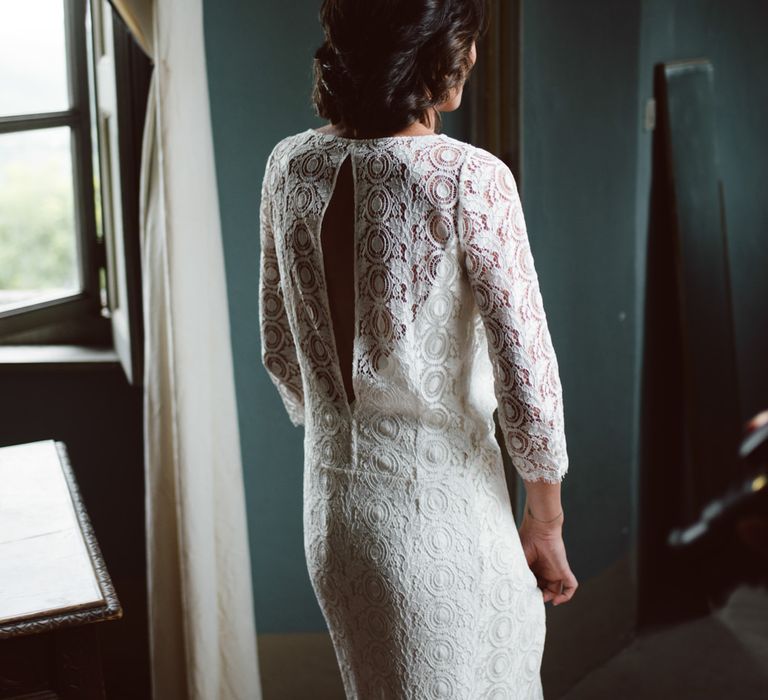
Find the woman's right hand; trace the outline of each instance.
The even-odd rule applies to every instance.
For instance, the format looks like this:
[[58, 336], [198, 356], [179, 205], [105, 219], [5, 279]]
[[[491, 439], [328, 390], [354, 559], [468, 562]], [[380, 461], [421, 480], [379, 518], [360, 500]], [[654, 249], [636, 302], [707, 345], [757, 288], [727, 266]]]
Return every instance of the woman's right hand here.
[[519, 530], [520, 540], [529, 566], [536, 577], [539, 586], [542, 590], [545, 603], [551, 600], [554, 606], [570, 601], [578, 586], [578, 582], [568, 563], [562, 536], [562, 515], [554, 524], [543, 524], [528, 516], [527, 509]]

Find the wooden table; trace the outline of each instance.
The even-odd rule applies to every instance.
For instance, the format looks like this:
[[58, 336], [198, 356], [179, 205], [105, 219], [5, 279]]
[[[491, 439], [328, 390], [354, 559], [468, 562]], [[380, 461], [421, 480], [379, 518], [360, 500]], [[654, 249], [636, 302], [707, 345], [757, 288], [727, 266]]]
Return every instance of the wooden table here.
[[0, 699], [47, 700], [57, 698], [105, 698], [96, 623], [122, 617], [122, 611], [77, 487], [64, 443], [53, 439], [0, 448]]

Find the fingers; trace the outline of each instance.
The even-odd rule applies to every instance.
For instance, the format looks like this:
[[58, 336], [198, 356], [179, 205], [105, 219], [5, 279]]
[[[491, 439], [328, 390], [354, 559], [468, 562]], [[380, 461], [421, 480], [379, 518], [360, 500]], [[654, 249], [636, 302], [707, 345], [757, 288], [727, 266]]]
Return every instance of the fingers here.
[[554, 606], [571, 600], [579, 584], [572, 572], [568, 571], [560, 581], [547, 581], [539, 580], [539, 586], [542, 590], [543, 596], [544, 603], [551, 601]]

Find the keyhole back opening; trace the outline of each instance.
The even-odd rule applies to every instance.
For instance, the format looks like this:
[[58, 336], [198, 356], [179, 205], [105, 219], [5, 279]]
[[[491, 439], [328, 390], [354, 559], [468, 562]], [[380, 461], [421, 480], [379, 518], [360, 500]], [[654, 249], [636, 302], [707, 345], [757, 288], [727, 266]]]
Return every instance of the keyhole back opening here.
[[347, 154], [339, 168], [333, 190], [321, 223], [320, 242], [331, 327], [340, 372], [348, 404], [352, 405], [356, 398], [353, 383], [354, 348], [356, 325], [356, 211], [354, 177], [351, 156]]

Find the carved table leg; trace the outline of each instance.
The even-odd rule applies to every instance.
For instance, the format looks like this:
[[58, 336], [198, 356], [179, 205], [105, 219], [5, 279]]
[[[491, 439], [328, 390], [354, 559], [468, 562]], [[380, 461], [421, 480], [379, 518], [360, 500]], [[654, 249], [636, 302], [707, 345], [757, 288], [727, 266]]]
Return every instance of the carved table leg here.
[[56, 634], [56, 658], [57, 690], [62, 700], [104, 700], [105, 694], [101, 664], [100, 647], [96, 625], [88, 624], [82, 626], [59, 630]]

